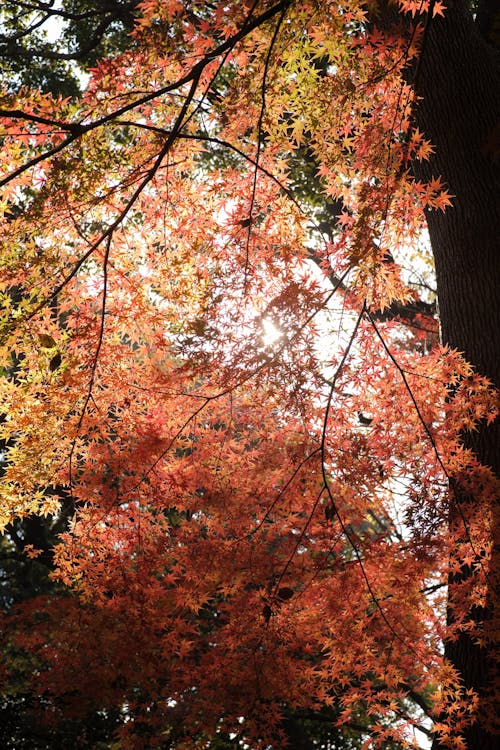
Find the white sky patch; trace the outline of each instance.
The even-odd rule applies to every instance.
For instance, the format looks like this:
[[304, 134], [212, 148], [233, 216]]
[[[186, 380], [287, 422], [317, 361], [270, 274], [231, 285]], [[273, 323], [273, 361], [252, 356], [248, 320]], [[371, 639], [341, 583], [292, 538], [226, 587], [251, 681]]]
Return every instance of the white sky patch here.
[[[60, 38], [64, 24], [63, 20], [57, 16], [51, 16], [46, 23], [42, 27], [46, 34], [47, 41], [51, 43], [55, 42]], [[53, 4], [51, 8], [52, 11], [61, 10], [62, 6], [61, 0], [57, 0]]]

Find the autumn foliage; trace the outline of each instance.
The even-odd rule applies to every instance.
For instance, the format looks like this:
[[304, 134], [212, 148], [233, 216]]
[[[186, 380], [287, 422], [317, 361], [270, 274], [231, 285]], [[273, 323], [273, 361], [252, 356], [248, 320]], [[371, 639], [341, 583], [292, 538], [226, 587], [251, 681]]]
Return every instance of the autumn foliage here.
[[[366, 747], [385, 747], [390, 740], [417, 744], [431, 730], [458, 750], [465, 725], [493, 718], [442, 655], [442, 642], [467, 632], [489, 649], [493, 628], [473, 616], [490, 586], [491, 523], [498, 482], [463, 442], [463, 435], [497, 416], [495, 390], [455, 351], [440, 345], [432, 295], [423, 306], [414, 279], [429, 276], [429, 253], [423, 238], [424, 210], [452, 210], [453, 199], [439, 175], [424, 185], [413, 177], [412, 162], [428, 158], [433, 146], [413, 123], [414, 94], [407, 71], [417, 65], [429, 4], [401, 0], [398, 25], [378, 24], [376, 2], [187, 2], [143, 0], [128, 50], [98, 63], [80, 99], [61, 99], [26, 88], [2, 94], [2, 232], [0, 429], [6, 456], [0, 499], [0, 521], [7, 534], [17, 517], [67, 518], [52, 558], [53, 591], [11, 607], [2, 620], [5, 647], [2, 671], [5, 690], [17, 679], [44, 698], [43, 722], [121, 707], [126, 717], [118, 729], [119, 747], [194, 747], [221, 733], [233, 734], [255, 748], [282, 743], [284, 711], [335, 707], [337, 724], [366, 726]], [[320, 226], [318, 205], [296, 196], [299, 159], [312, 162], [315, 184], [324, 201], [340, 207], [328, 233]], [[458, 484], [471, 495], [450, 527], [448, 506]], [[453, 618], [446, 618], [447, 581], [453, 590]], [[34, 560], [44, 552], [34, 545], [23, 551]], [[474, 574], [455, 577], [468, 565]]]

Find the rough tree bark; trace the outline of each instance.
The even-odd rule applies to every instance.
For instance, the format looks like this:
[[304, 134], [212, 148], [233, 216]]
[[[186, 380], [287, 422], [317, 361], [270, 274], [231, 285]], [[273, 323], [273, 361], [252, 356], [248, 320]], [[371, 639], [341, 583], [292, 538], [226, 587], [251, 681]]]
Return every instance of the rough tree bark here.
[[[423, 98], [416, 111], [417, 124], [435, 146], [435, 153], [430, 161], [415, 165], [416, 176], [423, 180], [440, 175], [454, 198], [453, 207], [445, 212], [433, 211], [428, 213], [428, 224], [436, 268], [438, 296], [443, 343], [462, 352], [479, 373], [491, 379], [500, 388], [500, 163], [499, 158], [500, 114], [500, 51], [496, 48], [491, 31], [495, 15], [487, 3], [483, 3], [487, 18], [478, 7], [478, 17], [474, 20], [465, 0], [447, 0], [445, 16], [431, 19], [424, 35], [422, 52], [415, 76], [416, 92]], [[445, 643], [445, 653], [462, 677], [465, 686], [478, 692], [482, 704], [486, 704], [491, 670], [491, 656], [464, 633], [457, 642]], [[490, 466], [500, 478], [500, 424], [494, 424], [464, 438], [464, 442], [473, 449], [481, 462]], [[465, 734], [468, 750], [492, 750], [498, 746], [492, 728], [476, 722]], [[498, 545], [491, 572], [490, 600], [486, 608], [475, 611], [475, 619], [492, 622], [498, 561]], [[450, 524], [460, 516], [462, 503], [471, 499], [460, 496], [460, 480], [456, 480], [456, 502], [451, 509]], [[471, 575], [470, 568], [463, 566], [461, 577]], [[433, 750], [443, 747], [436, 739]]]

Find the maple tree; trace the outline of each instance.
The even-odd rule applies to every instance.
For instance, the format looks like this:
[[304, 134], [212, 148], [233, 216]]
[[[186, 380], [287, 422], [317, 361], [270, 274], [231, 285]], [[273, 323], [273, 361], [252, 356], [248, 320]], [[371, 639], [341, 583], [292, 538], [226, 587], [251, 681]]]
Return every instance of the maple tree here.
[[[3, 674], [4, 694], [36, 693], [38, 713], [50, 729], [85, 716], [112, 716], [116, 747], [270, 746], [291, 743], [290, 718], [325, 713], [326, 721], [358, 732], [363, 748], [415, 744], [427, 733], [436, 748], [493, 748], [495, 740], [493, 693], [495, 560], [493, 544], [500, 469], [497, 410], [499, 305], [496, 293], [498, 237], [498, 53], [487, 2], [475, 22], [465, 3], [300, 2], [294, 0], [210, 3], [146, 0], [126, 7], [136, 15], [130, 43], [97, 61], [83, 94], [64, 98], [34, 87], [4, 88], [0, 110], [2, 146], [2, 327], [1, 432], [4, 454], [0, 512], [5, 548], [49, 570], [26, 601], [5, 601]], [[421, 236], [427, 222], [435, 262], [442, 338], [440, 345], [431, 296], [422, 296], [430, 254]]]

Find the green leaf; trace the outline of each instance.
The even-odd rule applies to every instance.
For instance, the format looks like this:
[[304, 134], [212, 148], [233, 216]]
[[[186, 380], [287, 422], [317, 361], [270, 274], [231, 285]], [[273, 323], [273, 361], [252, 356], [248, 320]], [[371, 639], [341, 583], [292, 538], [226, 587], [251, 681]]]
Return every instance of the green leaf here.
[[53, 337], [48, 334], [44, 333], [38, 334], [40, 346], [43, 348], [56, 348], [57, 344]]

